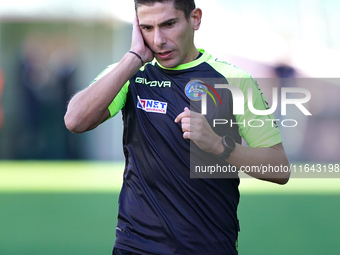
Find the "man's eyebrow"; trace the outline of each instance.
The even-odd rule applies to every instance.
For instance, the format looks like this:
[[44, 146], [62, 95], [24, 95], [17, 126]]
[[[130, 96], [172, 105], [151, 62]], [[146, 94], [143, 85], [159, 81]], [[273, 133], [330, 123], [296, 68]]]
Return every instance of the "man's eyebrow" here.
[[159, 26], [163, 26], [169, 23], [175, 22], [179, 19], [177, 18], [172, 18], [170, 19], [165, 21], [157, 25]]
[[[179, 19], [177, 18], [173, 18], [169, 19], [157, 25], [159, 26], [163, 26], [169, 23], [175, 22]], [[139, 24], [140, 27], [152, 27], [152, 25], [144, 24]]]

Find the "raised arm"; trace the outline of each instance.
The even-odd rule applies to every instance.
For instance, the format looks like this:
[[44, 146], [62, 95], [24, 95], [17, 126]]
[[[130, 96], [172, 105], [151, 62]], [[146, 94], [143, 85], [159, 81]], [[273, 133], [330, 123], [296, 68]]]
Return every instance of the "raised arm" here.
[[[222, 143], [222, 137], [218, 136], [212, 129], [204, 116], [198, 113], [190, 111], [187, 107], [182, 113], [178, 115], [174, 122], [178, 123], [181, 122], [183, 133], [183, 137], [186, 139], [190, 139], [195, 142], [197, 146], [206, 151], [219, 156], [224, 150]], [[255, 148], [247, 147], [236, 143], [236, 148], [231, 153], [229, 157], [226, 161], [239, 169], [256, 166], [259, 168], [265, 166], [273, 166], [271, 167], [279, 166], [286, 169], [289, 169], [289, 162], [281, 142], [278, 144], [271, 147], [263, 148], [265, 147]], [[274, 172], [246, 172], [251, 176], [260, 179], [280, 184], [284, 184], [288, 182], [290, 175], [289, 171], [280, 171]]]
[[126, 82], [137, 72], [142, 65], [142, 62], [148, 62], [153, 59], [153, 53], [145, 44], [140, 30], [137, 17], [134, 19], [133, 26], [131, 48], [131, 50], [139, 55], [142, 59], [142, 61], [135, 54], [130, 53], [126, 53], [122, 59], [115, 68], [103, 77], [98, 80], [90, 86], [76, 94], [69, 102], [64, 119], [66, 127], [72, 132], [77, 133], [81, 133], [95, 128], [105, 120], [110, 117], [110, 113], [108, 107]]

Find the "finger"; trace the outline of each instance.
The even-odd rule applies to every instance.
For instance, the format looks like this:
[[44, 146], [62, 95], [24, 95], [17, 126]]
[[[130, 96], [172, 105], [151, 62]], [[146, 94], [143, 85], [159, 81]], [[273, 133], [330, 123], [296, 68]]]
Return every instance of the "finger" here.
[[190, 139], [190, 136], [191, 132], [184, 132], [183, 134], [183, 138], [186, 139]]
[[203, 115], [199, 113], [192, 111], [190, 111], [190, 116], [192, 119], [197, 118], [202, 118]]
[[185, 132], [190, 132], [191, 131], [190, 126], [190, 124], [182, 124], [182, 131]]
[[[176, 117], [175, 122], [176, 123], [180, 122], [184, 117], [190, 117], [190, 111], [186, 106], [184, 110], [182, 113], [181, 113]], [[187, 111], [185, 110], [188, 109]]]
[[144, 39], [143, 39], [139, 25], [139, 21], [137, 16], [136, 15], [133, 22], [132, 39], [131, 43], [131, 47], [130, 49], [143, 57], [144, 53], [145, 49], [144, 51], [145, 46]]
[[136, 15], [133, 21], [133, 29], [135, 29], [139, 28], [139, 23], [137, 15]]
[[184, 124], [190, 124], [190, 118], [188, 117], [184, 117], [181, 119], [181, 123]]

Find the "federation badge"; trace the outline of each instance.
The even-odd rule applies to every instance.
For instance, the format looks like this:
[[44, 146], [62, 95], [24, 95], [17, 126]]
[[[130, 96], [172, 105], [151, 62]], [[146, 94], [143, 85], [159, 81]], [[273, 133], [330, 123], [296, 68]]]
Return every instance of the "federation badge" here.
[[198, 80], [192, 80], [186, 85], [185, 89], [185, 93], [187, 97], [191, 100], [195, 101], [199, 101], [202, 99], [202, 95], [208, 94], [207, 93], [207, 88], [202, 81]]

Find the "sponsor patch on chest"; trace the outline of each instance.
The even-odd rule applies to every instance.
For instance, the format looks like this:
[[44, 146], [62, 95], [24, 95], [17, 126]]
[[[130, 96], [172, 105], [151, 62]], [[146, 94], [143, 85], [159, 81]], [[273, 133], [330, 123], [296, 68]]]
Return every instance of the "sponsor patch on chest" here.
[[137, 108], [141, 109], [147, 112], [149, 112], [165, 114], [167, 113], [167, 109], [168, 103], [150, 99], [141, 99], [138, 95], [137, 97], [138, 101], [137, 104]]

